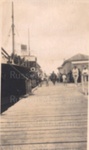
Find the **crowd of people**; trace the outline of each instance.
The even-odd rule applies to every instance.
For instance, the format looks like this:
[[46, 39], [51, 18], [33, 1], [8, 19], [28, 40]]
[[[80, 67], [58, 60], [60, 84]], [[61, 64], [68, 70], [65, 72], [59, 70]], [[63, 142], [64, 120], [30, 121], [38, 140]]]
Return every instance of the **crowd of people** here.
[[47, 86], [49, 86], [49, 81], [51, 81], [54, 86], [56, 83], [64, 83], [62, 84], [67, 85], [67, 83], [75, 83], [75, 85], [78, 85], [79, 82], [83, 83], [82, 84], [82, 89], [84, 93], [86, 92], [85, 87], [87, 85], [89, 78], [89, 70], [86, 66], [82, 69], [81, 73], [77, 66], [74, 66], [72, 70], [70, 72], [66, 74], [66, 73], [65, 69], [63, 73], [56, 74], [54, 71], [49, 75], [51, 76], [49, 76], [45, 73], [37, 75], [38, 74], [32, 74], [30, 75], [30, 79], [28, 80], [26, 80], [26, 93], [30, 93], [30, 95], [33, 87], [33, 86], [36, 87], [34, 86], [39, 85], [40, 87], [44, 84]]
[[60, 83], [64, 83], [65, 86], [67, 83], [75, 83], [76, 85], [80, 82], [87, 82], [89, 77], [88, 78], [89, 74], [89, 71], [87, 67], [85, 66], [82, 70], [82, 71], [79, 70], [77, 66], [74, 66], [72, 70], [68, 73], [66, 75], [65, 69], [63, 73], [59, 73], [57, 74], [53, 71], [50, 75], [49, 77], [45, 72], [44, 75], [42, 75], [40, 79], [41, 79], [40, 85], [42, 86], [42, 83], [45, 82], [47, 86], [49, 85], [49, 81], [53, 81], [52, 82], [54, 86], [57, 82]]

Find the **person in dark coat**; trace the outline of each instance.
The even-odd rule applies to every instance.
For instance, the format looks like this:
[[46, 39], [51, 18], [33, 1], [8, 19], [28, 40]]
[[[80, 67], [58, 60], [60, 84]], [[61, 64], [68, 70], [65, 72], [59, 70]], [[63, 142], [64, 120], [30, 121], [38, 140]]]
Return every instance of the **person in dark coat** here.
[[53, 71], [50, 78], [51, 78], [51, 80], [53, 83], [54, 86], [57, 80], [57, 75], [53, 72], [55, 71]]

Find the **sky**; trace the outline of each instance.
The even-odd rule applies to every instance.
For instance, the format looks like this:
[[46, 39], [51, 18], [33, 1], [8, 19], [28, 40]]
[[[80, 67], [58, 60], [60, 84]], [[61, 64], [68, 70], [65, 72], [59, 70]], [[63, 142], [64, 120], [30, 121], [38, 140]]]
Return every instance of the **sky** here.
[[[57, 73], [57, 69], [63, 62], [63, 61], [69, 58], [78, 53], [84, 54], [88, 54], [89, 48], [89, 0], [13, 0], [14, 4], [14, 8], [15, 28], [15, 53], [20, 54], [21, 54], [20, 47], [21, 44], [28, 44], [28, 28], [29, 30], [29, 35], [30, 51], [31, 55], [35, 55], [37, 58], [38, 62], [42, 68], [42, 70], [48, 73], [52, 72], [53, 70]], [[2, 5], [0, 5], [1, 8], [2, 6], [2, 13], [0, 18], [2, 18], [2, 46], [7, 50], [9, 54], [12, 52], [11, 41], [11, 6], [12, 0], [2, 0]]]

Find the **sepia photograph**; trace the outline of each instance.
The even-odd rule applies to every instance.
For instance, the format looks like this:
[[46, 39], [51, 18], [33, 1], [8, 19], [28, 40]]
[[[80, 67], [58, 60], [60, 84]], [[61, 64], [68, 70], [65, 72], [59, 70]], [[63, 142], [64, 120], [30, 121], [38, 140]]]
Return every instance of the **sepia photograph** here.
[[0, 30], [1, 38], [1, 98], [0, 129], [0, 149], [3, 150], [89, 150], [89, 138], [89, 128], [88, 130], [89, 122], [89, 104], [88, 100], [89, 96], [89, 90], [88, 86], [89, 82], [89, 0], [0, 0], [0, 21], [1, 32]]

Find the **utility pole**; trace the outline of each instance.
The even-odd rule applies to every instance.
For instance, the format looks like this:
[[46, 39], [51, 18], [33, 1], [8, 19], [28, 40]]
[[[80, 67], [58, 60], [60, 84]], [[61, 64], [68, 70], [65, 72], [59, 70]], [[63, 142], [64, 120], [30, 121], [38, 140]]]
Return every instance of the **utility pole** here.
[[12, 47], [13, 55], [13, 59], [14, 61], [15, 48], [15, 40], [14, 35], [15, 37], [14, 29], [15, 25], [14, 24], [14, 6], [12, 1]]

